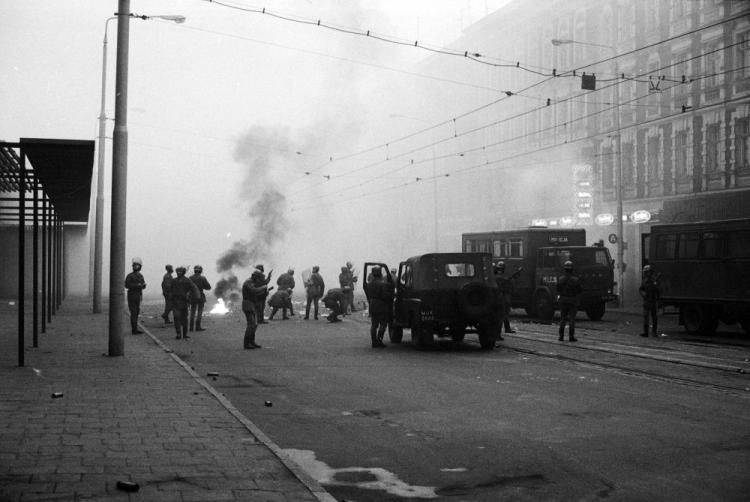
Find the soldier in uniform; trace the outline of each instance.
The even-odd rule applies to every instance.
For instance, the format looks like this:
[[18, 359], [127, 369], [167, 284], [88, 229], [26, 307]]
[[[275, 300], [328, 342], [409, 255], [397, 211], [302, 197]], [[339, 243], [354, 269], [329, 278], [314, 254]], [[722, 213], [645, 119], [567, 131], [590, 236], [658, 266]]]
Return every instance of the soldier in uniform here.
[[192, 299], [200, 296], [200, 292], [193, 282], [189, 278], [185, 276], [187, 269], [182, 266], [176, 268], [177, 277], [172, 280], [170, 291], [170, 296], [173, 309], [174, 321], [174, 326], [177, 334], [176, 339], [188, 339], [188, 309]]
[[393, 292], [393, 284], [387, 281], [383, 277], [381, 267], [375, 267], [372, 271], [372, 281], [365, 285], [365, 290], [369, 304], [369, 310], [371, 321], [371, 327], [370, 331], [372, 348], [384, 348], [387, 346], [383, 342], [384, 335], [388, 324], [392, 318]]
[[579, 277], [573, 274], [573, 263], [568, 260], [563, 265], [564, 271], [564, 275], [558, 278], [556, 287], [559, 298], [560, 313], [561, 317], [559, 328], [559, 341], [563, 341], [566, 322], [569, 323], [569, 341], [576, 342], [575, 333], [575, 319], [578, 307], [580, 303], [580, 297], [582, 292], [582, 288]]
[[318, 312], [319, 308], [318, 303], [320, 298], [322, 298], [325, 288], [325, 284], [323, 279], [319, 272], [319, 266], [315, 265], [312, 269], [312, 274], [305, 284], [306, 290], [306, 310], [305, 319], [309, 320], [310, 308], [312, 302], [314, 305], [314, 319], [318, 321]]
[[[255, 269], [250, 278], [243, 283], [242, 290], [242, 310], [245, 315], [247, 323], [243, 341], [243, 345], [244, 349], [259, 349], [261, 347], [255, 340], [258, 323], [258, 307], [259, 299], [264, 299], [268, 293], [267, 282], [262, 271]], [[262, 316], [262, 309], [260, 311]]]
[[161, 285], [163, 295], [165, 302], [165, 308], [164, 312], [161, 316], [166, 324], [170, 324], [171, 322], [169, 319], [169, 314], [172, 310], [171, 300], [170, 295], [170, 291], [171, 283], [173, 279], [172, 272], [173, 274], [173, 268], [171, 264], [167, 264], [165, 267], [166, 272], [163, 277]]
[[294, 269], [289, 268], [287, 272], [280, 275], [277, 280], [278, 292], [284, 290], [288, 291], [289, 295], [289, 303], [288, 307], [290, 312], [290, 315], [294, 316], [293, 306], [291, 301], [292, 295], [293, 290], [296, 284], [293, 276], [294, 274]]
[[642, 298], [643, 304], [643, 330], [640, 336], [644, 337], [648, 337], [649, 329], [649, 316], [652, 321], [652, 333], [654, 337], [658, 336], [657, 331], [657, 308], [661, 293], [658, 283], [658, 278], [654, 279], [652, 269], [650, 265], [646, 265], [643, 269], [643, 277], [642, 282], [639, 288], [639, 293]]
[[189, 278], [195, 285], [199, 291], [199, 295], [196, 297], [191, 299], [190, 308], [189, 331], [204, 331], [201, 325], [202, 316], [206, 300], [204, 290], [210, 290], [211, 286], [207, 280], [202, 274], [202, 266], [196, 265], [194, 268], [194, 274]]
[[328, 317], [328, 321], [332, 323], [341, 322], [341, 320], [338, 316], [344, 314], [345, 298], [342, 288], [332, 288], [327, 291], [325, 296], [322, 300], [324, 305], [330, 310]]
[[339, 280], [340, 288], [344, 296], [343, 307], [343, 314], [346, 315], [353, 303], [353, 278], [348, 267], [342, 265]]
[[267, 304], [273, 309], [267, 320], [271, 321], [280, 308], [282, 311], [282, 320], [288, 320], [287, 309], [291, 309], [291, 298], [289, 289], [280, 289], [272, 295]]
[[130, 316], [131, 330], [132, 334], [141, 334], [144, 332], [138, 329], [138, 318], [140, 311], [140, 306], [142, 298], [142, 292], [146, 287], [145, 279], [140, 271], [142, 267], [142, 259], [135, 257], [132, 261], [132, 272], [127, 275], [125, 279], [125, 287], [127, 290], [127, 300]]
[[500, 332], [498, 335], [498, 340], [504, 340], [501, 335], [503, 328], [506, 334], [511, 333], [511, 335], [517, 331], [510, 326], [509, 315], [511, 309], [512, 297], [514, 289], [514, 279], [518, 277], [523, 268], [520, 268], [509, 277], [505, 277], [505, 265], [504, 261], [498, 261], [494, 267], [495, 277], [497, 283], [500, 291], [503, 306], [502, 310], [503, 320]]
[[[264, 316], [265, 305], [268, 294], [269, 289], [267, 289], [264, 295], [257, 299], [258, 303], [256, 307], [257, 324], [262, 324], [266, 323]], [[264, 266], [261, 264], [257, 264], [255, 268], [260, 274], [259, 279], [256, 279], [256, 281], [262, 281], [264, 286], [267, 286], [271, 279], [273, 270], [270, 270], [267, 278], [264, 273]]]

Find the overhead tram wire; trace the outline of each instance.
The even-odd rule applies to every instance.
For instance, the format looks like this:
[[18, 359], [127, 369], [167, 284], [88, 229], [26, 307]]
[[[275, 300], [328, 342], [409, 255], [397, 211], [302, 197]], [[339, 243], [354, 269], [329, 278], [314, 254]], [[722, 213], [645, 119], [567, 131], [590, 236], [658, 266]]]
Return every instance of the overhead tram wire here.
[[[535, 113], [548, 107], [543, 105], [533, 109], [469, 130], [463, 132], [428, 144], [386, 159], [347, 172], [344, 176], [349, 176], [355, 173], [407, 155], [421, 150], [425, 150], [444, 142], [489, 128], [494, 127], [510, 120], [517, 119], [530, 114]], [[637, 81], [640, 76], [649, 74], [693, 60], [709, 56], [714, 53], [724, 51], [742, 42], [737, 43], [728, 45], [710, 52], [703, 54], [697, 55], [682, 61], [672, 63], [644, 73], [632, 79], [616, 79], [616, 82], [596, 90], [585, 93], [584, 95], [600, 92], [629, 81]], [[449, 119], [437, 125], [422, 130], [399, 139], [399, 141], [416, 136], [422, 133], [451, 122]], [[554, 101], [556, 106], [563, 103], [577, 99], [580, 95]], [[568, 121], [562, 125], [568, 125], [576, 121], [584, 119], [602, 112], [600, 111], [593, 114], [585, 115], [574, 120]], [[526, 135], [497, 143], [480, 147], [482, 149], [488, 146], [496, 146], [502, 143], [523, 139]], [[688, 85], [699, 78], [693, 76], [690, 80], [676, 82], [680, 85]], [[460, 152], [455, 152], [444, 156], [434, 157], [437, 159], [455, 156]], [[374, 147], [368, 151], [386, 146], [392, 143], [388, 143]], [[625, 103], [620, 103], [619, 106], [642, 99], [638, 98]], [[325, 182], [320, 182], [306, 188], [312, 188]], [[538, 134], [546, 129], [532, 133], [528, 133], [528, 135]], [[415, 163], [401, 167], [406, 169]], [[730, 72], [735, 70], [727, 70]], [[425, 159], [428, 161], [433, 159]], [[329, 177], [327, 181], [331, 181]], [[299, 190], [293, 193], [298, 193]]]
[[[610, 134], [611, 130], [595, 133], [584, 137], [562, 143], [558, 143], [529, 152], [522, 152], [509, 157], [467, 167], [448, 173], [432, 176], [425, 176], [416, 181], [401, 184], [393, 189], [423, 181], [429, 181], [437, 178], [460, 175], [464, 172], [491, 165], [555, 148], [566, 146], [582, 141]], [[505, 140], [489, 145], [484, 145], [475, 149], [483, 149], [509, 142], [516, 141], [540, 134], [550, 129], [555, 129], [572, 123], [576, 121], [587, 119], [599, 114], [607, 113], [619, 106], [626, 105], [632, 102], [648, 98], [651, 93], [636, 97], [627, 102], [614, 105], [609, 108], [595, 112], [561, 124], [556, 124], [544, 129]], [[360, 187], [370, 182], [402, 169], [411, 167], [407, 165], [372, 178], [343, 188], [344, 191]], [[631, 128], [649, 124], [681, 115], [684, 111], [678, 111], [670, 115], [663, 116], [630, 125], [626, 128]], [[749, 67], [740, 67], [709, 75], [702, 76], [695, 79], [691, 83], [718, 75], [744, 70]], [[716, 103], [696, 108], [691, 108], [691, 112], [716, 106]], [[726, 100], [721, 103], [727, 103], [747, 99], [747, 95], [730, 100]], [[684, 84], [681, 82], [662, 90], [667, 91]], [[312, 201], [328, 196], [324, 195], [309, 200]], [[305, 207], [310, 208], [319, 207], [324, 204]], [[348, 199], [337, 199], [336, 202], [343, 202]], [[459, 154], [455, 152], [447, 156], [455, 156]]]

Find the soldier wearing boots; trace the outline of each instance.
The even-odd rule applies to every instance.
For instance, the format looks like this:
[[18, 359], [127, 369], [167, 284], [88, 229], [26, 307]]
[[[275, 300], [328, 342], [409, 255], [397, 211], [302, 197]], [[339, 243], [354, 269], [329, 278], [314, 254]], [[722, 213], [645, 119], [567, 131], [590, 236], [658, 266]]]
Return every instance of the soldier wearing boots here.
[[383, 342], [384, 334], [387, 327], [392, 318], [393, 294], [393, 285], [384, 279], [381, 268], [376, 266], [372, 271], [372, 281], [366, 284], [365, 289], [369, 304], [369, 310], [371, 321], [370, 335], [373, 348], [384, 348], [387, 346]]
[[650, 265], [646, 265], [643, 269], [643, 279], [639, 289], [639, 293], [642, 298], [643, 304], [643, 330], [640, 336], [644, 337], [648, 337], [649, 329], [649, 317], [652, 321], [652, 333], [654, 337], [658, 336], [657, 331], [657, 312], [658, 304], [661, 292], [658, 283], [658, 277], [654, 279], [652, 270]]
[[140, 306], [142, 298], [142, 292], [146, 287], [145, 279], [141, 273], [142, 261], [140, 258], [134, 258], [132, 262], [132, 272], [127, 275], [125, 279], [125, 287], [127, 290], [127, 302], [130, 314], [131, 330], [133, 334], [141, 334], [144, 332], [139, 330], [137, 324], [140, 311]]
[[191, 299], [190, 310], [189, 331], [205, 331], [201, 326], [202, 315], [206, 301], [204, 290], [210, 290], [211, 286], [205, 277], [201, 275], [202, 273], [202, 266], [196, 265], [194, 268], [194, 274], [189, 278], [199, 291], [199, 295]]
[[[267, 282], [262, 271], [256, 269], [251, 275], [251, 277], [243, 283], [242, 290], [242, 310], [245, 315], [247, 323], [242, 346], [246, 349], [257, 349], [262, 348], [255, 340], [258, 323], [258, 302], [264, 300], [268, 293]], [[261, 316], [263, 311], [261, 308], [260, 314]]]
[[319, 272], [319, 266], [315, 265], [312, 269], [312, 273], [308, 280], [305, 282], [306, 294], [306, 307], [305, 320], [309, 320], [310, 309], [311, 303], [314, 304], [314, 319], [318, 320], [319, 301], [322, 297], [325, 290], [325, 284], [323, 279]]
[[181, 266], [176, 268], [177, 277], [172, 280], [170, 288], [170, 297], [173, 309], [174, 325], [176, 332], [176, 339], [185, 339], [189, 338], [188, 331], [188, 308], [193, 298], [199, 297], [200, 292], [193, 282], [185, 276], [187, 269]]
[[564, 270], [564, 275], [558, 278], [556, 287], [559, 298], [560, 313], [561, 317], [559, 329], [559, 341], [564, 341], [565, 324], [569, 322], [569, 340], [572, 342], [578, 341], [575, 337], [575, 319], [578, 307], [580, 303], [580, 297], [582, 293], [582, 288], [579, 277], [573, 274], [573, 263], [570, 261], [566, 261], [563, 266]]
[[[262, 324], [266, 323], [264, 316], [265, 305], [270, 289], [267, 289], [263, 295], [257, 299], [256, 309], [257, 321], [258, 324]], [[256, 278], [256, 282], [262, 282], [263, 286], [267, 286], [271, 280], [273, 270], [270, 270], [267, 278], [264, 273], [264, 266], [260, 263], [255, 267], [259, 274]]]
[[172, 310], [171, 300], [170, 293], [171, 283], [173, 279], [173, 268], [171, 264], [167, 264], [165, 267], [166, 272], [165, 273], [161, 285], [163, 295], [165, 302], [165, 307], [164, 312], [161, 316], [166, 324], [171, 324], [171, 321], [169, 319], [169, 315]]

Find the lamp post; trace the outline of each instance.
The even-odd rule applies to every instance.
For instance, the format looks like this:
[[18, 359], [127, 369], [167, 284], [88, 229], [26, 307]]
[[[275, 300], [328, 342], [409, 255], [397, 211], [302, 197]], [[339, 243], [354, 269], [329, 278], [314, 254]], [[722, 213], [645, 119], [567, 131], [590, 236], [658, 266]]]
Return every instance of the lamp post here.
[[[434, 244], [434, 252], [439, 252], [439, 240], [438, 229], [439, 231], [438, 216], [437, 177], [436, 172], [436, 151], [435, 146], [434, 135], [433, 133], [432, 156], [433, 199], [433, 222]], [[424, 123], [429, 123], [428, 121], [419, 118], [398, 114], [390, 114], [388, 118], [398, 118], [412, 120]]]
[[[108, 26], [111, 20], [117, 19], [116, 15], [105, 20], [105, 26], [102, 53], [101, 105], [100, 109], [98, 133], [97, 184], [97, 193], [95, 211], [94, 251], [93, 270], [93, 313], [101, 313], [103, 237], [104, 188], [106, 116], [106, 88], [107, 66]], [[135, 17], [146, 20], [152, 18], [157, 18], [180, 23], [185, 22], [185, 17], [180, 15], [138, 16], [131, 14], [127, 17]]]
[[[615, 186], [617, 221], [616, 233], [617, 239], [617, 257], [616, 261], [617, 281], [617, 288], [619, 307], [624, 307], [624, 286], [623, 282], [624, 262], [624, 251], [625, 245], [623, 231], [623, 188], [620, 122], [620, 113], [619, 109], [620, 105], [619, 84], [615, 84], [615, 110], [614, 108], [616, 148]], [[615, 76], [619, 75], [619, 71], [617, 59], [617, 52], [614, 46], [601, 44], [578, 41], [570, 39], [551, 39], [552, 45], [556, 46], [568, 44], [577, 44], [605, 48], [611, 50], [615, 68]]]
[[124, 343], [122, 333], [122, 328], [124, 317], [124, 297], [122, 280], [124, 276], [125, 266], [126, 204], [127, 186], [127, 97], [128, 77], [129, 17], [137, 17], [144, 20], [156, 17], [180, 23], [186, 19], [182, 16], [136, 16], [130, 13], [130, 0], [118, 0], [118, 11], [116, 15], [118, 20], [115, 113], [115, 124], [113, 133], [111, 222], [110, 251], [109, 310], [109, 351], [108, 356], [124, 356]]

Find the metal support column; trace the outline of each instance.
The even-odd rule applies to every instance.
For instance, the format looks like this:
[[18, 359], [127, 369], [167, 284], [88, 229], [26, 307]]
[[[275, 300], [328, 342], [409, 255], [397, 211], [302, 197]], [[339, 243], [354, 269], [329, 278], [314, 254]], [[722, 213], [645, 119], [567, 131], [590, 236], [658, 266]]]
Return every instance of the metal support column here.
[[25, 342], [24, 338], [25, 318], [25, 234], [25, 209], [26, 175], [26, 160], [25, 153], [21, 150], [19, 169], [19, 180], [18, 184], [19, 198], [19, 215], [18, 222], [19, 226], [18, 263], [18, 366], [24, 367], [24, 360]]

